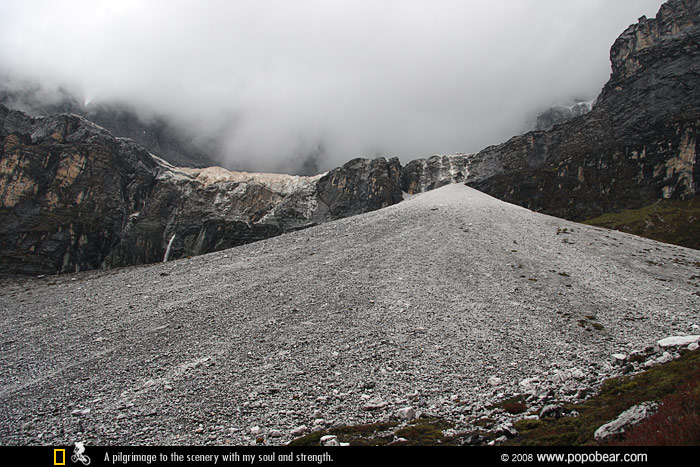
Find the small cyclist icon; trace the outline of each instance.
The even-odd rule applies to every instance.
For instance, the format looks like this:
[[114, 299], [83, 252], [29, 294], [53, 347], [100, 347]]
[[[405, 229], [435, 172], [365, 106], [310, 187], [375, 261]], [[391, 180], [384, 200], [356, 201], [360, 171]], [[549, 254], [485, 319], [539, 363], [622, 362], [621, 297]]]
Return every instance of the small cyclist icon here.
[[83, 454], [85, 450], [85, 445], [81, 442], [76, 442], [73, 455], [71, 457], [71, 461], [74, 463], [80, 462], [85, 466], [89, 465], [91, 461], [90, 457]]

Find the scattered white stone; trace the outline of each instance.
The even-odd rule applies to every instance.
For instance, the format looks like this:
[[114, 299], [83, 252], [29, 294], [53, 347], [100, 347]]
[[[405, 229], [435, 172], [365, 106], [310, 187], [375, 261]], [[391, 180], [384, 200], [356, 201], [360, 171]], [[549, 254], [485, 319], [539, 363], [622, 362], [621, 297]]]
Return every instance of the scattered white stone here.
[[492, 387], [496, 387], [502, 385], [502, 379], [494, 376], [488, 379], [488, 385], [489, 383]]
[[398, 418], [405, 421], [410, 421], [415, 419], [416, 417], [416, 412], [414, 408], [412, 407], [405, 407], [398, 410], [397, 413]]
[[613, 359], [617, 362], [624, 362], [626, 359], [627, 357], [628, 356], [622, 353], [616, 353], [612, 355]]
[[253, 426], [252, 428], [251, 426], [250, 432], [251, 434], [256, 436], [261, 434], [262, 433], [262, 429], [258, 426]]
[[700, 335], [692, 335], [690, 336], [674, 336], [670, 337], [657, 341], [658, 346], [662, 348], [677, 347], [686, 346], [693, 343], [700, 341]]
[[600, 442], [611, 436], [621, 434], [629, 428], [641, 422], [655, 413], [658, 408], [658, 404], [649, 402], [634, 406], [622, 413], [614, 420], [598, 428], [594, 434], [594, 440]]
[[656, 363], [663, 364], [663, 363], [667, 363], [673, 360], [674, 358], [670, 353], [666, 352], [664, 352], [660, 357], [656, 359]]
[[341, 445], [335, 435], [327, 435], [320, 438], [320, 446], [339, 446]]
[[698, 343], [699, 342], [694, 342], [689, 345], [688, 345], [687, 349], [691, 351], [697, 350], [700, 346]]
[[270, 437], [273, 438], [278, 438], [282, 437], [282, 435], [281, 431], [277, 430], [271, 430], [269, 434]]
[[505, 424], [498, 425], [495, 430], [496, 434], [499, 435], [504, 436], [508, 438], [513, 438], [517, 436], [518, 432], [511, 423], [503, 423]]
[[305, 434], [309, 431], [308, 427], [306, 425], [302, 425], [293, 429], [290, 434], [293, 436], [301, 436]]
[[536, 388], [539, 382], [540, 382], [538, 378], [527, 378], [520, 381], [519, 384], [523, 391], [529, 394], [534, 394], [536, 390]]
[[362, 408], [367, 411], [379, 410], [384, 408], [389, 404], [378, 397], [374, 397], [366, 401]]

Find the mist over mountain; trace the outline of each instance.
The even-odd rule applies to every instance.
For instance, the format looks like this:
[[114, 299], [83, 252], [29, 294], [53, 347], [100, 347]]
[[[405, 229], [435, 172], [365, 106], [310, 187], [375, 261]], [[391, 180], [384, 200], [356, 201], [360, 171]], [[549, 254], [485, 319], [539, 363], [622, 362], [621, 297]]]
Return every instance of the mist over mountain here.
[[662, 1], [550, 1], [440, 2], [323, 2], [319, 1], [289, 2], [169, 2], [166, 16], [161, 2], [121, 2], [114, 4], [87, 2], [11, 1], [0, 4], [0, 69], [5, 84], [16, 88], [38, 82], [41, 95], [56, 103], [56, 96], [70, 96], [83, 106], [116, 105], [130, 109], [148, 124], [162, 121], [212, 160], [228, 169], [309, 174], [331, 169], [355, 157], [396, 156], [403, 162], [437, 153], [474, 152], [529, 129], [536, 115], [556, 103], [595, 99], [610, 73], [607, 50], [619, 33], [643, 14], [654, 15]]
[[[358, 158], [313, 177], [246, 173], [219, 168], [178, 168], [164, 160], [163, 148], [178, 146], [178, 137], [161, 145], [135, 113], [101, 112], [109, 124], [135, 133], [137, 143], [79, 116], [64, 113], [38, 118], [0, 104], [0, 137], [2, 141], [0, 172], [0, 198], [4, 209], [0, 214], [0, 263], [9, 273], [40, 274], [108, 268], [194, 256], [276, 236], [283, 233], [382, 208], [401, 202], [405, 193], [412, 195], [460, 181], [498, 198], [543, 213], [578, 221], [631, 209], [645, 209], [660, 201], [686, 202], [688, 210], [700, 184], [697, 160], [698, 118], [700, 114], [698, 58], [699, 1], [671, 0], [660, 9], [655, 19], [640, 18], [616, 39], [610, 53], [613, 73], [590, 112], [570, 119], [544, 131], [531, 131], [475, 153], [414, 159], [403, 165], [398, 158]], [[693, 248], [693, 221], [672, 221], [674, 229], [688, 232], [669, 240]], [[319, 145], [303, 161], [311, 174], [323, 164], [327, 146]], [[82, 107], [74, 102], [81, 112], [91, 113], [97, 104]]]
[[[532, 101], [542, 100], [528, 121], [526, 99], [514, 114], [511, 82], [495, 72], [471, 111], [499, 113], [504, 128], [519, 118], [539, 127], [475, 152], [417, 158], [403, 164], [398, 157], [355, 158], [315, 176], [245, 172], [201, 165], [217, 155], [241, 169], [272, 164], [314, 174], [334, 158], [337, 149], [366, 148], [375, 156], [424, 110], [436, 113], [400, 144], [448, 144], [450, 127], [439, 128], [450, 116], [459, 126], [462, 100], [453, 100], [447, 82], [469, 77], [450, 75], [435, 58], [431, 72], [382, 85], [398, 94], [364, 101], [350, 91], [318, 106], [313, 89], [300, 102], [294, 73], [274, 77], [289, 80], [287, 101], [272, 92], [268, 107], [231, 107], [229, 88], [207, 108], [199, 100], [214, 82], [199, 81], [193, 95], [185, 85], [195, 72], [173, 73], [154, 96], [180, 86], [180, 94], [163, 101], [144, 99], [145, 85], [125, 100], [103, 88], [99, 98], [76, 85], [45, 84], [40, 77], [8, 75], [0, 87], [0, 404], [0, 444], [77, 446], [178, 445], [562, 445], [655, 444], [658, 437], [639, 443], [634, 431], [645, 426], [672, 443], [689, 433], [700, 409], [676, 401], [696, 399], [700, 357], [700, 0], [667, 0], [652, 19], [644, 16], [620, 31], [609, 51], [612, 72], [592, 105], [584, 93], [561, 96], [530, 88]], [[145, 5], [125, 2], [101, 9], [90, 6], [73, 20], [106, 34], [117, 17], [120, 30], [150, 19], [154, 39], [175, 38], [181, 4], [155, 22]], [[524, 87], [538, 60], [569, 37], [559, 31], [535, 49], [515, 38], [516, 25], [498, 23], [498, 34], [482, 26], [484, 37], [533, 60], [516, 76]], [[213, 4], [221, 15], [207, 23], [221, 40], [229, 37], [228, 27], [272, 33], [254, 20], [257, 6], [237, 2]], [[394, 42], [416, 46], [415, 58], [426, 55], [420, 40], [377, 27], [357, 30], [358, 37], [372, 37], [379, 52], [367, 55], [363, 73], [381, 71], [382, 47]], [[3, 52], [44, 39], [65, 6], [35, 4], [37, 25], [3, 43]], [[293, 31], [278, 30], [291, 39], [276, 43], [289, 55], [270, 55], [269, 72], [311, 64], [297, 59]], [[150, 78], [113, 50], [114, 83]], [[174, 42], [182, 68], [201, 66], [191, 50], [204, 53], [206, 41]], [[339, 11], [320, 10], [323, 27], [335, 15], [350, 21], [368, 6], [332, 3]], [[70, 67], [73, 53], [99, 44], [97, 31], [92, 41], [65, 48], [57, 36], [53, 51]], [[135, 30], [118, 38], [136, 55], [155, 47]], [[269, 36], [223, 51], [262, 58]], [[300, 15], [280, 3], [260, 17], [281, 25]], [[519, 1], [515, 10], [531, 29], [549, 15], [544, 1], [535, 16]], [[366, 118], [333, 134], [321, 132], [341, 123], [352, 108]], [[331, 63], [351, 66], [358, 50], [351, 47], [338, 56]], [[235, 158], [259, 123], [259, 145]], [[393, 13], [398, 24], [417, 8], [403, 1]], [[249, 13], [246, 21], [224, 24], [230, 8]], [[317, 24], [305, 25], [307, 45], [316, 47]], [[194, 19], [178, 34], [208, 33]], [[365, 18], [370, 26], [391, 4], [383, 3]], [[26, 7], [4, 3], [2, 11], [15, 18]], [[561, 2], [556, 8], [571, 14], [579, 3]], [[326, 109], [324, 124], [311, 125], [315, 112]], [[439, 3], [455, 15], [464, 3]], [[402, 117], [380, 126], [376, 123], [403, 110]], [[255, 108], [261, 120], [236, 112]], [[309, 130], [287, 138], [290, 127]], [[286, 153], [268, 152], [291, 142]], [[441, 36], [446, 20], [431, 30]], [[51, 71], [52, 81], [70, 81]], [[557, 77], [557, 66], [541, 72]], [[499, 89], [501, 102], [488, 98]], [[28, 64], [34, 51], [24, 48]]]

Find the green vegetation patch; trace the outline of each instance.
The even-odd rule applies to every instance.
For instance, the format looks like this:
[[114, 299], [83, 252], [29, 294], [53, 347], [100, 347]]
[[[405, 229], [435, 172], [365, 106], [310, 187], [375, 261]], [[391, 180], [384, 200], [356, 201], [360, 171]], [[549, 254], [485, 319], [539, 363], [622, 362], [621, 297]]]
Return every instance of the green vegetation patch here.
[[521, 420], [514, 425], [521, 435], [505, 444], [514, 445], [533, 445], [537, 446], [556, 445], [596, 445], [593, 435], [599, 427], [615, 419], [621, 413], [633, 406], [649, 401], [658, 401], [676, 392], [697, 374], [697, 370], [700, 366], [700, 350], [686, 353], [675, 361], [654, 367], [644, 372], [630, 377], [626, 376], [605, 380], [597, 395], [579, 404], [568, 404], [564, 407], [566, 412], [577, 411], [579, 416], [569, 416], [554, 420]]
[[582, 222], [585, 224], [617, 230], [645, 237], [664, 242], [700, 250], [700, 197], [696, 197], [689, 200], [661, 200], [651, 205], [636, 210], [627, 210], [617, 213], [608, 213]]
[[374, 424], [352, 425], [338, 427], [327, 430], [320, 430], [294, 440], [289, 443], [290, 446], [319, 446], [321, 437], [328, 435], [336, 435], [340, 442], [350, 443], [350, 445], [360, 446], [371, 445], [386, 445], [393, 441], [394, 437], [393, 434], [387, 435], [382, 434], [398, 426], [398, 422], [380, 422]]
[[486, 408], [492, 409], [499, 408], [513, 415], [518, 414], [525, 412], [529, 408], [525, 402], [525, 396], [519, 395], [505, 400], [493, 405]]
[[443, 433], [443, 431], [452, 428], [454, 425], [442, 419], [422, 418], [413, 421], [405, 427], [400, 429], [395, 432], [396, 437], [407, 439], [401, 444], [408, 445], [429, 445], [444, 444], [448, 439]]

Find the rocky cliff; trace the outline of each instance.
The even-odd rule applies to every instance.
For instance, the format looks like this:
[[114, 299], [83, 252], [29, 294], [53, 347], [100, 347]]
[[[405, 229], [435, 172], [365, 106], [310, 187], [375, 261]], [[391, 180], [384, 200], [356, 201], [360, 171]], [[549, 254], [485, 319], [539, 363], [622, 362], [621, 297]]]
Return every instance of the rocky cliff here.
[[641, 18], [618, 38], [611, 49], [612, 74], [592, 109], [570, 108], [560, 112], [555, 109], [543, 116], [540, 123], [549, 131], [534, 131], [517, 136], [502, 144], [489, 147], [476, 154], [435, 157], [410, 162], [402, 171], [402, 188], [409, 193], [419, 192], [466, 179], [467, 184], [503, 200], [553, 215], [573, 220], [589, 219], [607, 213], [640, 208], [660, 200], [689, 200], [697, 195], [700, 179], [700, 165], [697, 159], [698, 132], [700, 128], [700, 0], [671, 0], [663, 5], [654, 19]]
[[433, 157], [415, 160], [402, 167], [397, 159], [355, 159], [327, 173], [311, 177], [235, 172], [216, 167], [187, 169], [169, 164], [131, 140], [114, 137], [109, 132], [79, 116], [67, 114], [36, 118], [0, 105], [0, 269], [6, 273], [41, 274], [140, 264], [172, 259], [219, 250], [399, 203], [404, 193], [418, 193], [461, 181], [499, 198], [538, 211], [573, 220], [587, 219], [604, 213], [642, 207], [660, 199], [688, 200], [697, 194], [700, 171], [696, 156], [700, 116], [700, 0], [669, 0], [654, 19], [642, 18], [622, 34], [611, 49], [612, 74], [592, 111], [555, 126], [549, 131], [534, 131], [474, 154]]
[[547, 131], [552, 129], [556, 125], [564, 122], [576, 117], [589, 113], [593, 106], [593, 102], [581, 101], [569, 106], [561, 105], [555, 105], [537, 115], [533, 129], [540, 131]]
[[163, 261], [167, 249], [171, 259], [211, 252], [275, 236], [285, 232], [388, 206], [402, 200], [401, 167], [397, 159], [356, 159], [325, 174], [309, 177], [274, 174], [253, 174], [229, 171], [219, 167], [201, 169], [176, 167], [153, 155], [131, 140], [114, 137], [104, 129], [79, 116], [64, 114], [47, 117], [36, 117], [0, 106], [0, 136], [2, 143], [0, 166], [0, 268], [7, 273], [41, 274], [130, 265]]
[[611, 48], [612, 74], [591, 112], [563, 123], [546, 132], [537, 131], [516, 137], [503, 144], [485, 149], [476, 156], [480, 164], [489, 164], [494, 171], [491, 175], [469, 178], [470, 185], [501, 199], [556, 216], [577, 220], [593, 217], [604, 213], [642, 207], [660, 199], [688, 199], [697, 195], [700, 170], [697, 158], [697, 144], [700, 123], [700, 0], [671, 0], [662, 6], [655, 19], [642, 18], [623, 33]]

